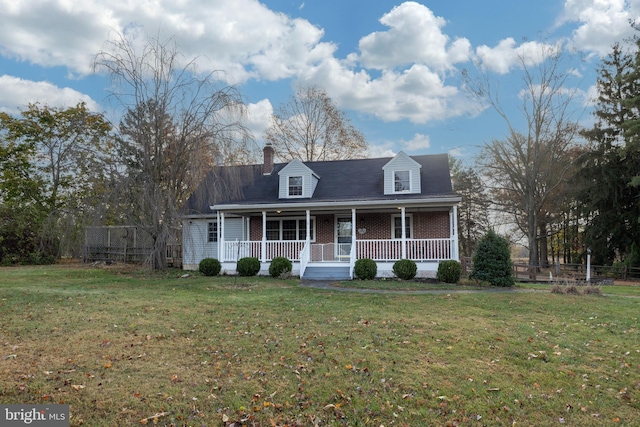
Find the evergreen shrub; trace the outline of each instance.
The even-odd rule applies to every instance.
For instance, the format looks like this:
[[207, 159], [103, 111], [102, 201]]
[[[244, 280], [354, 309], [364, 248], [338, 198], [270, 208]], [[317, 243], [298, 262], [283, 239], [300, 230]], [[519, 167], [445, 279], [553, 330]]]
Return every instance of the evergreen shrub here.
[[514, 285], [513, 266], [510, 256], [510, 246], [508, 240], [498, 235], [494, 231], [490, 230], [486, 235], [481, 238], [477, 245], [473, 258], [473, 269], [470, 278], [488, 282], [493, 286], [509, 287]]
[[276, 278], [288, 273], [292, 272], [292, 262], [285, 257], [276, 257], [272, 259], [269, 268], [269, 273], [272, 277]]
[[237, 272], [239, 276], [253, 276], [257, 275], [260, 270], [261, 265], [259, 259], [255, 257], [245, 257], [238, 260], [236, 268]]
[[460, 279], [462, 273], [462, 269], [461, 265], [458, 261], [452, 260], [446, 260], [440, 262], [438, 266], [436, 277], [437, 281], [445, 283], [458, 283]]
[[377, 265], [375, 261], [369, 258], [362, 258], [355, 261], [354, 271], [356, 278], [362, 280], [371, 280], [375, 278], [377, 274]]
[[205, 258], [200, 261], [199, 266], [199, 271], [205, 276], [215, 276], [219, 274], [221, 270], [221, 264], [218, 259], [212, 258]]
[[411, 280], [416, 276], [417, 272], [417, 264], [412, 260], [407, 259], [403, 259], [395, 262], [393, 266], [393, 273], [399, 278], [403, 280]]

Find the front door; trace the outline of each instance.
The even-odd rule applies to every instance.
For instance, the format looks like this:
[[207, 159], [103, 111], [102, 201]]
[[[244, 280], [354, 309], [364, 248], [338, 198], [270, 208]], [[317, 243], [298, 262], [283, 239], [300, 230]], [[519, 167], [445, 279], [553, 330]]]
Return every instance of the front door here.
[[336, 257], [340, 260], [344, 260], [346, 261], [349, 257], [351, 252], [352, 238], [352, 217], [336, 217]]

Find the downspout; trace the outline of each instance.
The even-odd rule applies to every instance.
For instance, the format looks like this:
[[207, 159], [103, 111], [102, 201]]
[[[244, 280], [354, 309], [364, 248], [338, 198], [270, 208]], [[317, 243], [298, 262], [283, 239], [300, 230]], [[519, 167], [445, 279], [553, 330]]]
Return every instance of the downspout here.
[[220, 212], [219, 215], [220, 220], [218, 229], [219, 229], [220, 238], [219, 241], [221, 252], [221, 259], [224, 263], [225, 260], [226, 262], [225, 240], [224, 242], [225, 231], [224, 233], [225, 217], [224, 212]]
[[262, 211], [262, 230], [261, 251], [261, 261], [262, 263], [266, 262], [266, 226], [267, 220], [266, 211]]
[[452, 209], [452, 214], [453, 218], [452, 225], [452, 232], [451, 236], [452, 242], [452, 259], [459, 261], [459, 247], [458, 224], [458, 214], [457, 207], [455, 204]]
[[405, 207], [401, 207], [401, 224], [402, 232], [401, 236], [402, 238], [402, 259], [406, 259], [407, 257], [407, 252], [406, 243], [407, 245], [406, 236], [406, 220]]
[[217, 256], [221, 261], [224, 261], [222, 254], [221, 238], [221, 223], [220, 212], [216, 210], [216, 223], [217, 225], [216, 230], [217, 236], [216, 234]]
[[356, 249], [357, 251], [356, 242], [356, 236], [357, 238], [356, 229], [357, 225], [356, 220], [356, 209], [352, 207], [352, 240], [350, 254], [350, 264], [349, 262], [350, 278], [353, 279], [354, 277], [354, 271], [356, 256], [357, 256]]

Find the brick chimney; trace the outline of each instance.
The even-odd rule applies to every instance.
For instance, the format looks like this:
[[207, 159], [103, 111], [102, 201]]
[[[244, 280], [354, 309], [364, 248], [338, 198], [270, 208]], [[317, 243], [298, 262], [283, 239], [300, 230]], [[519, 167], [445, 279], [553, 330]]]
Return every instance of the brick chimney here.
[[263, 175], [269, 175], [273, 171], [274, 165], [274, 155], [275, 151], [271, 143], [267, 142], [264, 147], [263, 152], [264, 157], [263, 164]]

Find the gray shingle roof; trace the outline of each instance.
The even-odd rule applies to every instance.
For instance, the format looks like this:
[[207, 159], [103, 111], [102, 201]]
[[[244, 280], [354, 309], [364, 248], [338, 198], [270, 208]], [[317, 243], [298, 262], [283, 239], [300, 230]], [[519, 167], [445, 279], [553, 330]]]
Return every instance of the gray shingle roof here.
[[311, 199], [280, 199], [278, 190], [279, 180], [278, 173], [287, 163], [274, 164], [274, 169], [270, 175], [262, 175], [262, 165], [215, 167], [188, 200], [186, 205], [187, 213], [192, 215], [211, 213], [210, 205], [219, 204], [245, 204], [249, 205], [279, 203], [284, 205], [312, 201], [316, 202], [355, 201], [374, 201], [393, 199], [419, 199], [437, 197], [454, 196], [451, 181], [447, 154], [410, 156], [421, 165], [421, 194], [384, 195], [384, 172], [382, 168], [391, 158], [360, 159], [350, 160], [307, 162], [303, 163], [321, 177]]

